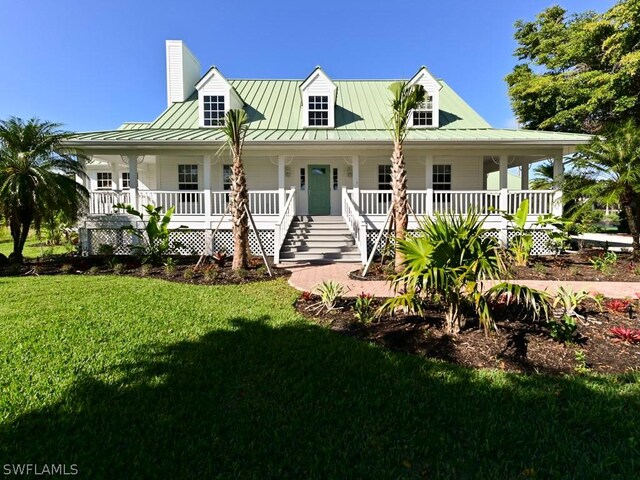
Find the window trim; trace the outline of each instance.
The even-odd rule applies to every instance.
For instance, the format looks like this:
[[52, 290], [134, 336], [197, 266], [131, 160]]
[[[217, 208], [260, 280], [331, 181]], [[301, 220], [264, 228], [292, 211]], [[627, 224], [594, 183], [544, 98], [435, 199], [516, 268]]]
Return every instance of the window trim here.
[[[434, 191], [452, 191], [452, 164], [432, 164], [432, 187]], [[438, 180], [436, 181], [437, 176], [443, 176], [446, 178], [448, 175], [448, 181]], [[444, 171], [438, 171], [441, 167]]]
[[[130, 190], [130, 172], [121, 172], [120, 183], [121, 181], [120, 186], [121, 190]], [[125, 176], [126, 174], [126, 178], [125, 180]], [[125, 185], [126, 182], [126, 187]]]
[[[213, 94], [211, 95], [202, 95], [201, 108], [202, 126], [208, 128], [218, 128], [224, 126], [224, 120], [227, 110], [227, 102], [228, 104], [227, 95]], [[223, 106], [221, 111], [218, 107], [215, 111], [211, 108], [207, 109], [207, 104], [212, 105]], [[207, 118], [207, 114], [211, 114], [214, 113], [217, 123], [212, 123], [213, 121], [212, 117]], [[218, 100], [210, 100], [215, 97]]]
[[[308, 128], [331, 128], [330, 114], [331, 112], [330, 95], [328, 93], [327, 95], [307, 95], [306, 123]], [[321, 118], [322, 124], [312, 123], [311, 117], [312, 113], [325, 113], [327, 118]], [[325, 104], [327, 108], [316, 108], [317, 104], [323, 107]], [[314, 122], [318, 121], [316, 118]], [[313, 104], [314, 108], [311, 108]]]
[[[392, 190], [392, 170], [391, 172], [392, 166], [389, 164], [378, 164], [378, 176], [377, 178], [378, 190], [382, 190], [384, 191], [388, 190]], [[382, 176], [388, 177], [389, 181], [386, 183], [381, 181]], [[388, 174], [386, 171], [388, 168]]]
[[[109, 172], [105, 171], [96, 172], [96, 190], [113, 190], [113, 173], [109, 171]], [[108, 186], [100, 186], [102, 182], [106, 182], [110, 182]], [[101, 178], [102, 174], [108, 176], [108, 178]]]
[[[192, 191], [191, 192], [199, 190], [199, 173], [198, 164], [193, 164], [178, 164], [178, 190], [186, 192]], [[195, 176], [195, 180], [192, 179], [190, 180], [181, 179], [181, 175], [190, 176], [192, 177]], [[193, 169], [188, 172], [181, 172], [182, 167], [190, 167]], [[183, 188], [187, 186], [195, 186], [195, 188]]]
[[[230, 164], [223, 164], [222, 167], [222, 187], [223, 191], [231, 191], [232, 187], [232, 165]], [[228, 172], [228, 182], [226, 181], [227, 177], [227, 170]]]
[[[412, 127], [417, 128], [436, 128], [435, 116], [434, 101], [434, 96], [426, 92], [425, 98], [425, 102], [417, 108], [412, 111], [411, 119], [411, 123]], [[425, 122], [429, 122], [428, 114], [431, 114], [430, 123], [418, 124], [416, 122], [416, 114], [425, 114]]]

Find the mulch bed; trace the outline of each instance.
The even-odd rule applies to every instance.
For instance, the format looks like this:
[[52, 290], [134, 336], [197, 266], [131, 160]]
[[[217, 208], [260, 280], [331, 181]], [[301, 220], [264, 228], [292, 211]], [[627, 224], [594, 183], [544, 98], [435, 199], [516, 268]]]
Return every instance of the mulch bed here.
[[[390, 349], [476, 368], [488, 368], [525, 373], [571, 374], [580, 369], [580, 362], [576, 358], [576, 352], [583, 351], [586, 358], [586, 366], [589, 371], [601, 373], [620, 373], [640, 368], [640, 344], [630, 344], [614, 340], [609, 331], [612, 327], [640, 328], [639, 306], [636, 301], [632, 320], [628, 314], [609, 311], [605, 307], [601, 313], [594, 302], [587, 306], [586, 321], [579, 321], [578, 337], [573, 344], [563, 344], [552, 339], [544, 323], [510, 318], [516, 315], [507, 309], [497, 318], [498, 331], [487, 335], [478, 326], [470, 326], [454, 337], [443, 332], [443, 310], [435, 306], [429, 309], [424, 317], [398, 315], [394, 317], [386, 316], [377, 321], [365, 324], [355, 320], [353, 309], [355, 299], [342, 299], [338, 309], [330, 312], [315, 313], [315, 309], [311, 308], [319, 299], [315, 296], [307, 300], [300, 296], [295, 305], [298, 311], [308, 318], [342, 334], [383, 346]], [[382, 299], [376, 299], [377, 305], [382, 303]]]
[[171, 257], [176, 265], [170, 269], [163, 266], [142, 266], [140, 259], [133, 256], [120, 256], [109, 259], [102, 256], [95, 256], [83, 257], [62, 255], [48, 258], [46, 260], [26, 262], [21, 265], [8, 265], [0, 267], [0, 276], [37, 275], [57, 275], [61, 274], [78, 275], [127, 275], [137, 277], [153, 278], [182, 283], [209, 285], [242, 284], [259, 281], [263, 281], [290, 275], [289, 271], [271, 267], [274, 277], [270, 277], [261, 258], [257, 257], [252, 257], [246, 270], [235, 272], [231, 270], [231, 258], [222, 266], [208, 262], [195, 272], [194, 268], [200, 257], [182, 256]]

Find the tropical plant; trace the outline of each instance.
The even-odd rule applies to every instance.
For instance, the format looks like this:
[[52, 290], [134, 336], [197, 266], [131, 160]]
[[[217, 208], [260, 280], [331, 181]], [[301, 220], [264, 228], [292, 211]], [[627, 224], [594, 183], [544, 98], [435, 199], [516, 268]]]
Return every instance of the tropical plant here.
[[176, 273], [177, 268], [177, 264], [174, 258], [171, 257], [167, 257], [164, 262], [165, 275], [172, 276]]
[[565, 314], [558, 319], [551, 320], [547, 324], [551, 338], [559, 342], [564, 343], [572, 342], [576, 338], [577, 332], [577, 322], [575, 318]]
[[375, 315], [374, 301], [376, 296], [362, 292], [356, 297], [354, 308], [354, 314], [355, 318], [364, 323], [368, 323], [373, 320]]
[[318, 313], [324, 309], [329, 312], [335, 309], [338, 301], [341, 298], [345, 291], [343, 285], [335, 281], [330, 280], [326, 280], [314, 288], [315, 290], [320, 297], [320, 301], [313, 305]]
[[606, 308], [613, 312], [624, 313], [628, 313], [632, 305], [631, 300], [627, 299], [617, 299], [609, 299], [604, 302]]
[[610, 329], [610, 333], [617, 339], [624, 342], [633, 343], [640, 343], [640, 329], [632, 329], [624, 327], [614, 327]]
[[60, 124], [33, 119], [26, 121], [12, 116], [9, 120], [0, 121], [0, 216], [7, 222], [13, 241], [13, 250], [9, 259], [22, 263], [24, 246], [32, 226], [39, 232], [44, 221], [59, 212], [71, 220], [76, 220], [78, 212], [88, 197], [88, 191], [76, 181], [76, 176], [84, 176], [84, 169], [80, 159], [84, 157], [78, 152], [65, 146], [64, 142], [69, 139], [72, 133], [59, 130]]
[[594, 269], [595, 270], [607, 274], [611, 273], [612, 267], [616, 265], [617, 261], [617, 254], [611, 251], [607, 251], [590, 258], [590, 261]]
[[596, 137], [587, 145], [580, 148], [575, 163], [576, 168], [584, 175], [595, 180], [590, 186], [586, 186], [582, 191], [579, 211], [593, 209], [595, 204], [600, 203], [620, 204], [625, 215], [632, 238], [633, 260], [640, 260], [640, 130], [634, 120], [630, 120], [620, 126], [611, 126], [604, 135]]
[[529, 199], [524, 199], [520, 204], [515, 214], [510, 214], [504, 211], [501, 215], [509, 222], [510, 229], [515, 233], [509, 241], [508, 249], [516, 266], [527, 266], [533, 246], [533, 237], [531, 233], [525, 229], [529, 212]]
[[[395, 234], [398, 239], [404, 240], [408, 223], [409, 208], [407, 194], [407, 175], [403, 149], [403, 143], [408, 132], [409, 122], [412, 111], [424, 103], [426, 95], [424, 87], [420, 85], [410, 85], [406, 82], [394, 82], [388, 87], [392, 93], [392, 100], [391, 104], [392, 114], [389, 125], [393, 143], [393, 152], [391, 158], [392, 167], [391, 174], [393, 197], [393, 216], [395, 228]], [[396, 250], [395, 261], [396, 272], [401, 271], [404, 259], [400, 251]]]
[[[144, 228], [142, 231], [135, 227], [130, 225], [122, 227], [122, 229], [128, 231], [140, 241], [142, 245], [135, 245], [133, 250], [143, 255], [143, 263], [151, 263], [154, 265], [161, 265], [165, 257], [180, 246], [179, 242], [171, 242], [169, 226], [175, 207], [171, 207], [166, 213], [162, 214], [163, 207], [156, 207], [151, 204], [144, 206], [144, 212], [139, 212], [130, 205], [120, 203], [113, 206], [114, 211], [124, 210], [129, 214], [138, 217], [144, 223]], [[175, 230], [186, 229], [186, 226], [180, 226]], [[145, 222], [144, 214], [148, 214], [148, 218]]]
[[558, 287], [555, 297], [553, 299], [552, 305], [556, 317], [561, 317], [565, 315], [572, 317], [585, 318], [578, 311], [585, 301], [592, 300], [601, 308], [601, 301], [596, 297], [583, 290], [575, 292], [569, 287], [566, 288], [562, 285]]
[[246, 112], [242, 109], [231, 109], [226, 113], [222, 130], [226, 138], [226, 143], [220, 150], [228, 149], [231, 153], [232, 161], [231, 184], [229, 203], [229, 208], [232, 220], [232, 232], [234, 243], [232, 266], [232, 271], [248, 268], [249, 250], [248, 234], [249, 230], [247, 214], [248, 210], [248, 195], [245, 171], [242, 159], [242, 151], [248, 126], [248, 118]]

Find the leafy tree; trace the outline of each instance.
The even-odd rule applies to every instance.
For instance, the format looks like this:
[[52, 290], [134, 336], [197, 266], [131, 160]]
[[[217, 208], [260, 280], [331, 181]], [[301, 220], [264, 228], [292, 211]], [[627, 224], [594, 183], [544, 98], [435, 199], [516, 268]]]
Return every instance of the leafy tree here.
[[598, 131], [610, 122], [620, 122], [640, 115], [640, 0], [623, 0], [603, 14], [592, 12], [568, 15], [566, 9], [556, 6], [546, 9], [531, 22], [517, 21], [515, 35], [518, 45], [515, 54], [522, 62], [506, 77], [513, 108], [521, 124], [526, 128], [591, 133]]
[[[403, 150], [403, 143], [408, 132], [410, 113], [424, 102], [426, 94], [424, 87], [420, 85], [409, 86], [407, 82], [394, 82], [389, 87], [392, 93], [392, 116], [389, 124], [394, 146], [391, 158], [392, 168], [393, 214], [396, 239], [404, 240], [408, 223], [407, 173]], [[396, 271], [400, 271], [404, 260], [402, 251], [397, 251], [395, 257]]]
[[633, 256], [636, 260], [640, 259], [640, 130], [634, 120], [629, 120], [621, 126], [609, 128], [605, 134], [594, 138], [591, 143], [581, 148], [578, 157], [575, 161], [576, 167], [584, 177], [592, 179], [591, 184], [582, 190], [581, 201], [579, 205], [579, 211], [589, 211], [598, 203], [619, 203], [624, 212], [632, 237]]
[[72, 133], [59, 130], [60, 124], [33, 119], [26, 121], [13, 117], [0, 122], [0, 213], [8, 224], [13, 241], [13, 252], [10, 257], [20, 263], [23, 259], [22, 252], [32, 226], [39, 232], [42, 222], [54, 212], [60, 212], [68, 218], [75, 219], [80, 208], [89, 196], [87, 190], [76, 181], [76, 176], [84, 175], [83, 165], [78, 160], [80, 156], [78, 152], [63, 146]]
[[242, 159], [242, 151], [248, 126], [247, 113], [242, 109], [231, 109], [226, 114], [222, 130], [227, 140], [226, 148], [230, 150], [232, 158], [232, 167], [230, 200], [230, 211], [232, 219], [232, 232], [234, 243], [232, 270], [246, 269], [248, 265], [249, 251], [248, 233], [249, 231], [247, 214], [248, 208], [248, 194], [245, 171]]

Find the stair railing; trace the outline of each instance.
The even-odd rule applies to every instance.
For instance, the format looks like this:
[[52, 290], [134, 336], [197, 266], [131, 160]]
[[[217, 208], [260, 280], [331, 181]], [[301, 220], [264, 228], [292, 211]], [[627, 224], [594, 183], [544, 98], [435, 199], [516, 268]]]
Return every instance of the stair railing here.
[[342, 215], [345, 222], [357, 245], [361, 255], [361, 260], [364, 265], [367, 260], [367, 234], [366, 223], [360, 214], [358, 207], [354, 203], [347, 188], [343, 186], [342, 193]]
[[295, 187], [292, 187], [288, 193], [288, 197], [275, 225], [274, 232], [274, 264], [280, 263], [280, 252], [291, 224], [296, 214], [295, 191]]

